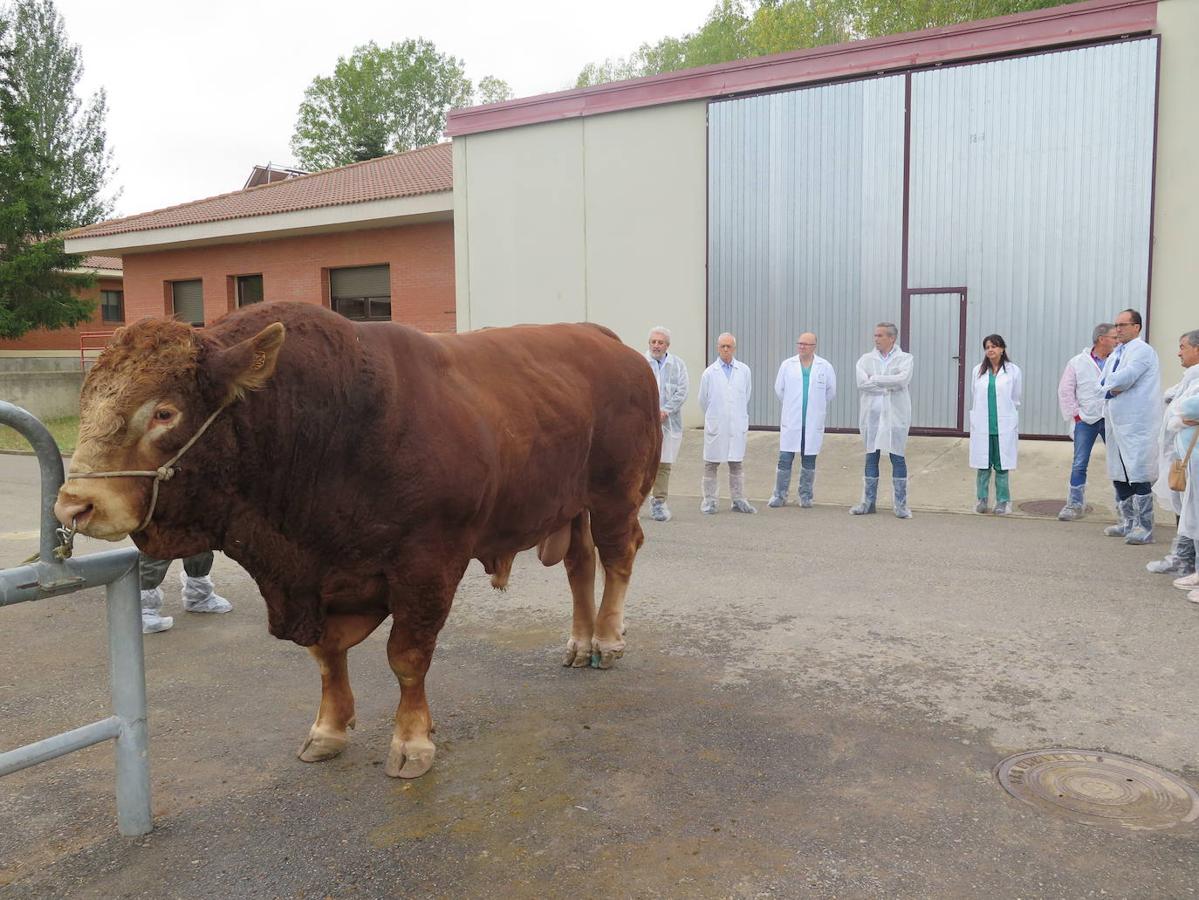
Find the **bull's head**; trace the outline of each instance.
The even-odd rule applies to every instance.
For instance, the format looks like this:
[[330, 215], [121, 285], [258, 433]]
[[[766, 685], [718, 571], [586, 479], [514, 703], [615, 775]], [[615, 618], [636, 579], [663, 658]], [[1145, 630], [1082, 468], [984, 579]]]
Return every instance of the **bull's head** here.
[[260, 389], [273, 374], [285, 331], [281, 323], [270, 324], [255, 336], [224, 348], [202, 332], [175, 321], [147, 320], [118, 331], [111, 346], [103, 352], [86, 379], [81, 394], [79, 439], [66, 482], [60, 490], [54, 511], [60, 522], [90, 536], [117, 542], [138, 529], [148, 516], [153, 479], [144, 477], [77, 478], [90, 473], [157, 470], [177, 454], [210, 415], [248, 390]]

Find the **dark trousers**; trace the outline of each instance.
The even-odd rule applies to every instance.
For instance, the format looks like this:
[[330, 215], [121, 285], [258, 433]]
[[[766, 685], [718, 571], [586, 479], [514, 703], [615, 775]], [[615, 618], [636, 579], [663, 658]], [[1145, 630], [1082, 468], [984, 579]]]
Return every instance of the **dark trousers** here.
[[[141, 585], [141, 590], [152, 590], [162, 584], [172, 560], [161, 560], [139, 553], [139, 574]], [[210, 574], [214, 560], [214, 555], [212, 551], [206, 551], [183, 559], [183, 563], [186, 574], [191, 577], [203, 577]]]

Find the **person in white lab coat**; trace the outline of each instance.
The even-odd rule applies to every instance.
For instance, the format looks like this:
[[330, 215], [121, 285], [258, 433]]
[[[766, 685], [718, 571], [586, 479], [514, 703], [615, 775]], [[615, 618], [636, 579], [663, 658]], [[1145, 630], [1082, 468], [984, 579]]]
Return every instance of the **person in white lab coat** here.
[[785, 506], [796, 454], [800, 454], [801, 466], [798, 492], [800, 507], [811, 507], [813, 502], [817, 455], [821, 449], [827, 412], [836, 395], [836, 379], [834, 367], [825, 359], [816, 355], [817, 337], [806, 331], [797, 338], [797, 355], [784, 360], [779, 369], [775, 383], [775, 391], [782, 405], [780, 424], [780, 450], [777, 467], [775, 489], [768, 505], [773, 508]]
[[912, 518], [908, 502], [908, 484], [905, 451], [912, 417], [909, 387], [913, 375], [914, 358], [897, 346], [898, 328], [892, 323], [885, 322], [877, 324], [873, 333], [875, 349], [863, 355], [856, 364], [856, 376], [860, 397], [859, 425], [866, 451], [862, 501], [849, 510], [851, 516], [875, 513], [881, 454], [884, 450], [888, 453], [892, 467], [895, 515], [899, 518]]
[[[1182, 379], [1164, 392], [1163, 401], [1166, 406], [1159, 437], [1161, 453], [1158, 477], [1152, 489], [1159, 503], [1181, 517], [1183, 510], [1184, 494], [1171, 489], [1169, 485], [1169, 472], [1173, 461], [1182, 459], [1185, 451], [1179, 452], [1174, 438], [1184, 427], [1178, 411], [1184, 401], [1199, 393], [1199, 329], [1180, 335], [1178, 357], [1184, 371]], [[1196, 569], [1196, 549], [1194, 541], [1179, 528], [1171, 547], [1163, 559], [1152, 561], [1146, 564], [1147, 571], [1158, 574], [1169, 574], [1181, 577], [1191, 575]]]
[[704, 371], [700, 382], [699, 402], [704, 414], [704, 472], [702, 482], [703, 499], [700, 510], [705, 514], [715, 514], [717, 510], [717, 475], [719, 463], [726, 462], [729, 468], [729, 480], [733, 511], [754, 515], [756, 510], [745, 497], [743, 464], [749, 423], [748, 407], [752, 389], [751, 371], [748, 366], [735, 359], [736, 339], [731, 333], [722, 333], [717, 340], [718, 359]]
[[1108, 536], [1123, 536], [1128, 544], [1145, 544], [1153, 541], [1154, 507], [1152, 485], [1159, 472], [1159, 433], [1162, 420], [1162, 407], [1158, 357], [1155, 351], [1141, 338], [1142, 318], [1136, 310], [1125, 309], [1115, 318], [1118, 346], [1105, 362], [1099, 385], [1105, 392], [1104, 416], [1106, 432], [1109, 475], [1116, 490], [1119, 522], [1104, 529]]
[[982, 514], [988, 512], [991, 472], [995, 472], [996, 497], [995, 514], [1005, 515], [1011, 512], [1009, 472], [1017, 466], [1018, 436], [1018, 413], [1022, 397], [1022, 372], [1008, 357], [1004, 339], [997, 333], [983, 339], [984, 358], [973, 377], [970, 422], [969, 464], [977, 470], [975, 511]]
[[[1192, 393], [1176, 404], [1171, 417], [1178, 419], [1179, 427], [1173, 431], [1174, 451], [1178, 459], [1185, 460], [1186, 487], [1182, 494], [1181, 513], [1178, 526], [1178, 532], [1195, 544], [1199, 544], [1199, 449], [1196, 445], [1199, 432], [1199, 393]], [[1199, 605], [1199, 572], [1194, 572], [1189, 575], [1174, 579], [1174, 587], [1188, 591], [1187, 599]]]
[[1099, 379], [1106, 359], [1117, 346], [1115, 326], [1110, 323], [1101, 323], [1093, 329], [1091, 346], [1074, 356], [1067, 362], [1058, 386], [1059, 409], [1071, 429], [1074, 451], [1066, 504], [1058, 514], [1060, 521], [1074, 521], [1084, 514], [1088, 467], [1095, 440], [1105, 440], [1105, 425], [1103, 417], [1103, 392], [1099, 388]]
[[645, 355], [655, 376], [659, 390], [660, 416], [663, 437], [660, 461], [651, 495], [651, 516], [654, 521], [665, 522], [672, 518], [667, 503], [669, 483], [672, 466], [677, 458], [683, 435], [682, 407], [689, 393], [688, 371], [682, 358], [669, 352], [671, 333], [666, 327], [658, 326], [650, 330], [648, 338], [649, 346]]

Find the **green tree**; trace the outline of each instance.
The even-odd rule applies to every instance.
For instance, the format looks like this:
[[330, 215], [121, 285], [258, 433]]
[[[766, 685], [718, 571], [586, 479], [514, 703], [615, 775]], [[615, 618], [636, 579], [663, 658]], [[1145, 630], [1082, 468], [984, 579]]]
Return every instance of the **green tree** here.
[[349, 58], [340, 57], [331, 76], [317, 76], [307, 89], [299, 109], [291, 146], [301, 167], [314, 171], [408, 150], [440, 141], [449, 109], [471, 105], [472, 85], [464, 73], [462, 60], [440, 53], [430, 41], [409, 39], [380, 49], [373, 41], [357, 48]]
[[70, 43], [63, 20], [51, 0], [17, 0], [0, 11], [0, 18], [7, 22], [5, 41], [12, 71], [11, 89], [17, 103], [27, 111], [32, 139], [41, 154], [56, 166], [57, 188], [64, 198], [60, 228], [79, 227], [105, 218], [112, 214], [115, 198], [104, 194], [115, 171], [105, 129], [106, 95], [102, 88], [85, 100], [79, 97], [78, 87], [83, 71], [80, 48]]
[[699, 30], [679, 37], [666, 37], [654, 44], [644, 44], [629, 56], [586, 65], [575, 80], [578, 87], [812, 47], [1005, 15], [1059, 4], [1062, 0], [720, 0]]
[[485, 104], [502, 102], [513, 99], [513, 92], [507, 83], [497, 77], [488, 75], [480, 79], [475, 96], [475, 104]]
[[76, 291], [94, 282], [90, 277], [71, 273], [79, 266], [82, 257], [64, 253], [60, 230], [77, 208], [74, 199], [61, 191], [65, 161], [51, 157], [39, 142], [35, 116], [21, 101], [21, 84], [11, 45], [4, 41], [10, 24], [0, 19], [0, 338], [16, 338], [37, 327], [58, 328], [88, 320], [95, 305], [79, 298]]

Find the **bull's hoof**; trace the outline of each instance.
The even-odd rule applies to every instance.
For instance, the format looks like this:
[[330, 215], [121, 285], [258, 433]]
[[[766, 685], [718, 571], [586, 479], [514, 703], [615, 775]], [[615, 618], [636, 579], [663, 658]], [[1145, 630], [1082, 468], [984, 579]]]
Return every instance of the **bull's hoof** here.
[[615, 660], [622, 657], [626, 646], [623, 638], [613, 641], [603, 641], [595, 637], [592, 641], [590, 657], [590, 663], [593, 668], [604, 669], [611, 668]]
[[416, 778], [426, 773], [432, 766], [436, 750], [435, 745], [427, 739], [413, 738], [402, 742], [393, 738], [384, 771], [389, 777], [408, 778]]
[[[336, 757], [344, 750], [348, 743], [348, 736], [344, 733], [338, 734], [334, 732], [321, 729], [314, 725], [302, 745], [297, 755], [301, 761], [310, 762], [318, 762]], [[353, 728], [353, 721], [348, 725]]]
[[588, 666], [591, 662], [592, 653], [590, 643], [571, 638], [567, 644], [563, 660], [563, 666], [568, 667], [580, 668]]

